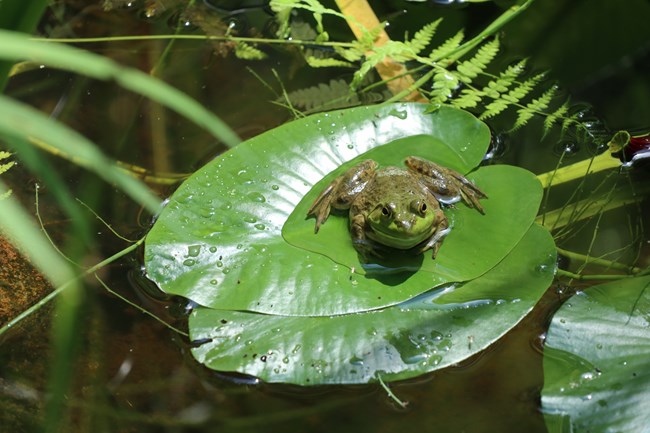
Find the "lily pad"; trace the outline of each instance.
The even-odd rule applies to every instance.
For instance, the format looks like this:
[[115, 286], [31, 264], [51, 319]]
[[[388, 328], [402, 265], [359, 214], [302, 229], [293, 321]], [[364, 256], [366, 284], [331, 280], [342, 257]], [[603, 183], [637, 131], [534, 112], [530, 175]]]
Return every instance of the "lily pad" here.
[[544, 369], [545, 381], [542, 393], [542, 407], [547, 418], [550, 431], [599, 432], [636, 432], [647, 431], [650, 424], [650, 411], [647, 406], [650, 399], [650, 276], [617, 281], [589, 288], [568, 300], [553, 317], [547, 336], [544, 352]]
[[145, 265], [148, 276], [165, 292], [186, 297], [201, 305], [214, 308], [253, 311], [279, 315], [325, 316], [378, 309], [405, 301], [439, 284], [476, 278], [497, 264], [517, 243], [532, 224], [541, 198], [541, 186], [532, 174], [522, 169], [508, 166], [483, 167], [467, 176], [490, 196], [484, 202], [485, 216], [461, 204], [447, 211], [453, 226], [435, 261], [423, 255], [410, 268], [370, 275], [366, 273], [351, 245], [346, 217], [330, 217], [317, 236], [313, 232], [313, 220], [305, 220], [306, 210], [323, 183], [357, 160], [371, 157], [383, 164], [400, 165], [406, 156], [415, 155], [439, 162], [464, 173], [478, 165], [489, 143], [489, 129], [468, 112], [445, 107], [433, 113], [425, 113], [421, 103], [358, 108], [317, 115], [286, 124], [245, 142], [206, 165], [184, 182], [174, 194], [147, 236], [145, 247]]
[[269, 382], [280, 382], [304, 385], [365, 383], [378, 380], [391, 381], [413, 377], [457, 363], [486, 348], [518, 323], [532, 308], [553, 280], [555, 266], [555, 248], [551, 235], [540, 226], [533, 225], [517, 246], [504, 260], [481, 277], [461, 285], [434, 290], [402, 304], [377, 311], [329, 317], [274, 316], [254, 313], [198, 308], [191, 313], [189, 320], [190, 339], [201, 345], [192, 349], [193, 356], [201, 363], [214, 370], [248, 374]]

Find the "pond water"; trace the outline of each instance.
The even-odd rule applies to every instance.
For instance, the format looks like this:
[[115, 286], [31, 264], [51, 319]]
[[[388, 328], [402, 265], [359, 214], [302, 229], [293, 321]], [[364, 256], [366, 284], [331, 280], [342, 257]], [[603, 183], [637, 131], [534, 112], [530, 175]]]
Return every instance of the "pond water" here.
[[[159, 432], [336, 431], [393, 431], [401, 429], [442, 432], [547, 432], [540, 406], [540, 391], [543, 385], [542, 346], [550, 316], [578, 286], [553, 285], [527, 317], [493, 346], [460, 364], [415, 379], [390, 384], [391, 391], [408, 406], [400, 407], [379, 384], [306, 387], [264, 384], [249, 377], [217, 373], [194, 362], [188, 340], [103, 288], [94, 278], [88, 278], [83, 310], [75, 325], [79, 335], [69, 348], [73, 365], [72, 391], [65, 398], [64, 431]], [[502, 36], [503, 54], [496, 60], [504, 65], [529, 56], [532, 70], [550, 69], [549, 77], [593, 119], [593, 132], [646, 129], [650, 116], [648, 71], [650, 40], [642, 14], [649, 6], [641, 0], [622, 3], [604, 0], [540, 1], [504, 29]], [[100, 41], [78, 45], [145, 71], [156, 69], [158, 76], [197, 99], [232, 127], [244, 140], [292, 119], [290, 111], [276, 103], [284, 90], [291, 92], [336, 80], [353, 78], [351, 68], [307, 68], [297, 48], [277, 46], [264, 48], [269, 58], [259, 61], [237, 60], [228, 44], [211, 44], [201, 40], [143, 40], [133, 41]], [[38, 107], [83, 133], [113, 157], [131, 166], [146, 167], [154, 173], [191, 173], [227, 149], [206, 132], [178, 115], [108, 82], [99, 82], [45, 67], [14, 76], [6, 93]], [[0, 339], [0, 431], [31, 431], [39, 424], [44, 407], [51, 363], [50, 322], [53, 309], [48, 305]], [[165, 9], [155, 2], [117, 2], [110, 12], [84, 1], [59, 2], [45, 17], [39, 29], [47, 37], [84, 38], [104, 36], [173, 34], [181, 6], [170, 2]], [[542, 138], [540, 121], [510, 134], [513, 118], [488, 121], [499, 141], [492, 163], [510, 163], [540, 173], [555, 169], [561, 157], [566, 164], [590, 157], [597, 145], [551, 134]], [[76, 242], [74, 227], [57, 206], [57, 198], [44, 178], [34, 182], [22, 166], [10, 172], [7, 180], [26, 206], [33, 206], [35, 183], [39, 183], [40, 210], [51, 237], [87, 267], [124, 248], [126, 244], [88, 212], [87, 218], [97, 235], [89, 242]], [[440, 33], [450, 36], [462, 27], [472, 36], [502, 12], [495, 4], [460, 5], [456, 2], [415, 2], [387, 0], [372, 3], [379, 18], [389, 20], [388, 33], [397, 40], [443, 15]], [[648, 211], [647, 202], [605, 214], [601, 220], [564, 233], [558, 244], [563, 248], [598, 255], [621, 249], [623, 262], [648, 263], [647, 235], [637, 230]], [[78, 197], [122, 235], [137, 240], [152, 223], [131, 201], [87, 172], [52, 159]], [[136, 254], [102, 269], [99, 276], [113, 291], [184, 331], [188, 304], [179, 299], [165, 299], [141, 277], [141, 258]], [[248, 37], [271, 37], [275, 26], [264, 1], [204, 1], [204, 14], [187, 17], [186, 32], [220, 31], [225, 27]], [[3, 248], [1, 321], [8, 320], [49, 289], [6, 244]], [[558, 188], [545, 204], [550, 210], [560, 206], [576, 192], [575, 184]], [[578, 198], [589, 198], [589, 193], [608, 194], [600, 176], [581, 187]], [[350, 40], [347, 28], [326, 20], [331, 39]], [[647, 184], [647, 168], [640, 167], [628, 179], [635, 185]], [[170, 194], [175, 186], [163, 183], [153, 184], [162, 197]], [[25, 300], [9, 293], [25, 286], [33, 288]], [[637, 31], [618, 32], [613, 22]], [[571, 261], [563, 257], [559, 265], [571, 267]], [[642, 249], [628, 247], [646, 241]]]

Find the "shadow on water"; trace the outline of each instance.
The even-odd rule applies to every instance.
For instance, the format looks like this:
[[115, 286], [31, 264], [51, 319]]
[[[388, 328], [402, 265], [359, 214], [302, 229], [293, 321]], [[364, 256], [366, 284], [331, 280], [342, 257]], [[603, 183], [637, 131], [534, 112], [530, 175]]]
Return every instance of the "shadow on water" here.
[[388, 286], [396, 286], [405, 282], [421, 268], [425, 256], [429, 257], [427, 253], [415, 255], [405, 255], [401, 251], [389, 259], [385, 259], [373, 258], [369, 260], [359, 256], [360, 261], [365, 272], [365, 277], [375, 279]]

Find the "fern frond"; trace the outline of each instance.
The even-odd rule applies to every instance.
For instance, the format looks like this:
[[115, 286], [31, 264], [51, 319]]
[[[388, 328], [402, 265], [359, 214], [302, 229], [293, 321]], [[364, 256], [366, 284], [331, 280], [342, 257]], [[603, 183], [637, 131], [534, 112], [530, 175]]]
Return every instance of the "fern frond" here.
[[546, 75], [545, 73], [541, 73], [537, 75], [530, 78], [525, 81], [519, 86], [513, 89], [507, 94], [503, 95], [503, 99], [505, 99], [513, 104], [518, 102], [531, 92], [535, 87]]
[[544, 129], [545, 133], [549, 131], [555, 122], [564, 117], [568, 113], [569, 107], [569, 101], [567, 100], [556, 110], [552, 113], [548, 114], [544, 122]]
[[354, 47], [350, 48], [334, 47], [335, 52], [344, 59], [349, 62], [354, 62], [358, 61], [363, 58], [365, 51], [360, 44], [355, 43]]
[[[15, 163], [15, 161], [11, 161], [4, 163], [0, 163], [0, 174], [1, 174], [9, 170]], [[0, 160], [7, 159], [12, 155], [11, 153], [4, 151], [0, 151]]]
[[526, 70], [527, 60], [526, 58], [520, 60], [516, 63], [509, 65], [500, 75], [501, 79], [509, 80], [513, 80], [517, 78]]
[[388, 41], [387, 43], [379, 47], [374, 47], [372, 52], [366, 55], [366, 58], [359, 69], [355, 73], [351, 86], [352, 90], [356, 89], [368, 72], [387, 57], [391, 58], [396, 61], [403, 61], [412, 59], [415, 54], [413, 51], [402, 42], [396, 41]]
[[454, 72], [443, 69], [434, 75], [431, 96], [431, 103], [435, 105], [444, 103], [452, 97], [454, 90], [459, 86], [459, 80], [457, 76]]
[[553, 86], [548, 89], [538, 98], [534, 99], [529, 103], [527, 104], [527, 108], [537, 112], [543, 112], [549, 105], [552, 99], [557, 92], [558, 88], [557, 86]]
[[358, 42], [364, 49], [364, 51], [368, 51], [373, 50], [374, 44], [380, 33], [385, 29], [386, 23], [381, 23], [381, 24], [372, 29], [368, 30], [366, 29], [362, 29], [362, 35]]
[[458, 108], [471, 108], [475, 107], [480, 103], [482, 99], [485, 94], [481, 90], [475, 89], [463, 89], [460, 94], [460, 96], [452, 100], [451, 103], [454, 106]]
[[343, 80], [330, 80], [329, 84], [320, 83], [319, 85], [291, 92], [287, 95], [292, 105], [307, 110], [312, 110], [325, 108], [328, 109], [341, 108], [359, 105], [360, 102], [356, 94], [350, 92], [348, 83]]
[[260, 60], [266, 58], [267, 56], [265, 53], [253, 46], [244, 42], [238, 41], [235, 45], [234, 53], [236, 57], [246, 60]]
[[553, 86], [548, 89], [538, 98], [534, 99], [524, 107], [518, 110], [518, 116], [512, 129], [513, 130], [519, 129], [523, 126], [536, 114], [541, 114], [548, 106], [553, 97], [557, 91], [557, 86]]
[[580, 123], [578, 119], [577, 118], [578, 114], [575, 114], [575, 115], [563, 118], [561, 129], [561, 133], [563, 134], [573, 125], [579, 125]]
[[271, 0], [269, 3], [270, 8], [275, 14], [275, 19], [279, 26], [276, 35], [281, 38], [286, 38], [289, 34], [289, 25], [292, 9], [298, 5], [301, 0]]
[[439, 61], [443, 59], [448, 53], [454, 50], [459, 47], [464, 38], [464, 30], [460, 30], [460, 31], [450, 38], [448, 39], [442, 44], [436, 48], [429, 54], [429, 58], [434, 61]]
[[316, 68], [327, 67], [355, 67], [352, 63], [342, 60], [330, 57], [319, 55], [313, 55], [314, 51], [310, 50], [313, 53], [307, 53], [304, 57], [309, 66]]
[[541, 73], [528, 79], [516, 87], [512, 89], [506, 94], [501, 94], [500, 96], [485, 107], [485, 111], [478, 117], [481, 121], [496, 116], [510, 106], [516, 104], [531, 92], [540, 81], [544, 78], [545, 74]]
[[499, 42], [498, 38], [496, 38], [482, 45], [471, 59], [459, 63], [456, 69], [459, 73], [459, 78], [466, 83], [471, 83], [474, 78], [484, 71], [487, 65], [491, 62], [498, 52], [499, 48]]
[[526, 60], [524, 59], [508, 67], [505, 71], [501, 72], [498, 78], [489, 81], [487, 85], [482, 90], [485, 95], [493, 99], [497, 99], [504, 93], [508, 91], [510, 87], [514, 84], [519, 75], [525, 71]]
[[487, 105], [484, 112], [480, 114], [479, 119], [483, 120], [491, 118], [499, 114], [511, 105], [510, 102], [502, 98], [498, 98]]
[[[1, 174], [9, 170], [15, 163], [15, 161], [11, 161], [4, 163], [0, 163], [0, 174]], [[11, 153], [4, 151], [0, 151], [0, 160], [7, 159], [12, 155]], [[11, 195], [12, 191], [13, 190], [9, 189], [8, 190], [0, 194], [0, 200], [4, 199]]]
[[413, 38], [406, 43], [411, 49], [415, 54], [419, 54], [422, 50], [428, 46], [431, 40], [435, 33], [437, 28], [442, 20], [442, 18], [437, 20], [426, 25], [419, 30], [414, 34]]

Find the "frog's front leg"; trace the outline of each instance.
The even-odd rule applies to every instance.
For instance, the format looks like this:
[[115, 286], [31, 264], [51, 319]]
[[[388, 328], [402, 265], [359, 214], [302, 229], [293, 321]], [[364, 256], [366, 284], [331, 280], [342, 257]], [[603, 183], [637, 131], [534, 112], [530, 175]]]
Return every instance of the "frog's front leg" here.
[[449, 197], [458, 197], [464, 201], [469, 207], [476, 208], [479, 212], [485, 213], [478, 199], [488, 198], [482, 191], [466, 178], [454, 170], [439, 165], [424, 159], [411, 156], [406, 159], [405, 163], [408, 169], [422, 175], [422, 181], [429, 190], [435, 195], [442, 200]]
[[345, 173], [336, 178], [323, 190], [310, 207], [307, 213], [307, 218], [314, 216], [316, 218], [315, 229], [315, 233], [318, 233], [320, 227], [327, 219], [332, 209], [344, 210], [349, 209], [356, 196], [361, 192], [374, 175], [377, 164], [374, 160], [366, 160], [348, 169]]
[[435, 230], [429, 239], [424, 242], [420, 247], [417, 252], [419, 254], [424, 252], [431, 248], [432, 251], [432, 259], [436, 258], [438, 251], [443, 242], [444, 238], [451, 230], [449, 227], [448, 221], [442, 210], [438, 209], [439, 214], [437, 220], [439, 222]]

